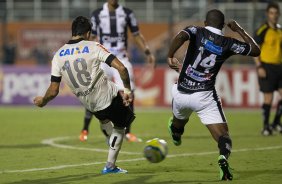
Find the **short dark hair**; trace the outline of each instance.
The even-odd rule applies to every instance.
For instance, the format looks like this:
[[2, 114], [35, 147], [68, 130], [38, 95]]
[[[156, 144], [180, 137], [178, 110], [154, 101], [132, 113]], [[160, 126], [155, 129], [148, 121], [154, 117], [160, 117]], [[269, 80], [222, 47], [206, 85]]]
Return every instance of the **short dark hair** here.
[[79, 16], [75, 18], [72, 23], [72, 36], [84, 35], [86, 33], [90, 31], [91, 31], [91, 27], [92, 27], [91, 23], [89, 19], [83, 16]]
[[215, 9], [208, 11], [206, 15], [206, 22], [208, 26], [216, 27], [217, 28], [222, 29], [224, 27], [225, 17], [223, 13], [219, 10]]
[[277, 9], [280, 14], [280, 8], [278, 3], [276, 2], [271, 2], [269, 3], [268, 4], [266, 9], [267, 13], [271, 7], [272, 8]]

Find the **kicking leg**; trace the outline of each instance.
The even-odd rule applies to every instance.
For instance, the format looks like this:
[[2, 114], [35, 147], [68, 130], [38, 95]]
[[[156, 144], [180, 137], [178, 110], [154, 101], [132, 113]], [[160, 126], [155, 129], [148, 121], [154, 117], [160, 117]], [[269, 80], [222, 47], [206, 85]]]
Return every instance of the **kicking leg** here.
[[80, 141], [86, 141], [88, 137], [89, 131], [89, 126], [92, 119], [93, 114], [91, 113], [93, 112], [91, 112], [86, 109], [85, 111], [84, 122], [83, 128], [82, 130], [79, 139], [80, 137]]
[[102, 174], [115, 173], [127, 173], [127, 171], [120, 168], [115, 165], [116, 163], [117, 158], [122, 145], [123, 139], [125, 132], [124, 128], [114, 127], [111, 134], [109, 142], [109, 149], [107, 162], [105, 167], [102, 171]]
[[[128, 142], [142, 142], [142, 139], [137, 137], [135, 134], [131, 133], [131, 125], [130, 123], [127, 127], [126, 125], [125, 133], [125, 137]], [[133, 100], [131, 104], [129, 106], [133, 113], [134, 111], [134, 91], [132, 91], [133, 96]]]
[[178, 119], [174, 116], [172, 117], [174, 118], [170, 118], [168, 124], [168, 129], [171, 136], [173, 140], [173, 143], [177, 146], [181, 145], [181, 136], [182, 136], [184, 132], [184, 128], [189, 119], [182, 120]]
[[[134, 111], [134, 91], [132, 91], [133, 98], [132, 102], [129, 106], [133, 113]], [[130, 129], [131, 131], [131, 124], [127, 126], [125, 130], [125, 134], [127, 134], [131, 132]]]

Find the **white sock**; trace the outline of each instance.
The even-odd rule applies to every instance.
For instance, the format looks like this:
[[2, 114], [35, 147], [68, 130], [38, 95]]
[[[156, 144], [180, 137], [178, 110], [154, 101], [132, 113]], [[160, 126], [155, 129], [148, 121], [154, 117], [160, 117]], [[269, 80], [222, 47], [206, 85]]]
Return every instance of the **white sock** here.
[[115, 167], [115, 164], [120, 150], [122, 145], [123, 139], [125, 133], [125, 129], [119, 129], [114, 127], [112, 133], [110, 137], [109, 144], [109, 148], [107, 164], [106, 166], [109, 167]]
[[103, 133], [106, 137], [107, 138], [109, 138], [111, 136], [113, 129], [113, 125], [111, 121], [109, 120], [103, 120], [105, 121], [100, 121], [100, 128]]

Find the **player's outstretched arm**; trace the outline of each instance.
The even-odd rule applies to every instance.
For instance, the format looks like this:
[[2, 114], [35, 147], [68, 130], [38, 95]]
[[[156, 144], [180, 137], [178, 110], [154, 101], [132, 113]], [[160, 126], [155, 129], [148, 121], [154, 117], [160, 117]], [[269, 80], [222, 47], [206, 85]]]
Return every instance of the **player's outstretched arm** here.
[[245, 42], [251, 45], [251, 52], [248, 54], [251, 56], [256, 57], [260, 55], [260, 49], [258, 45], [254, 40], [235, 20], [230, 21], [227, 25], [232, 31], [236, 32], [243, 38]]
[[33, 101], [36, 106], [41, 107], [45, 106], [49, 101], [53, 99], [57, 96], [59, 92], [59, 88], [60, 84], [59, 82], [51, 82], [51, 83], [44, 96], [45, 97], [39, 96], [35, 97]]
[[124, 104], [127, 106], [132, 103], [133, 97], [131, 91], [130, 80], [127, 68], [116, 58], [111, 62], [111, 67], [117, 69], [123, 82], [125, 89], [124, 87], [123, 100]]
[[188, 34], [182, 31], [178, 33], [174, 39], [173, 39], [169, 49], [168, 56], [168, 63], [169, 67], [178, 72], [179, 72], [179, 65], [180, 65], [179, 61], [175, 58], [174, 59], [174, 55], [179, 48], [183, 45], [185, 41], [189, 40], [189, 38]]
[[134, 34], [134, 39], [139, 48], [143, 51], [146, 56], [147, 60], [147, 63], [153, 66], [154, 68], [156, 65], [155, 58], [151, 51], [150, 51], [149, 47], [146, 42], [143, 35], [140, 33], [135, 35]]

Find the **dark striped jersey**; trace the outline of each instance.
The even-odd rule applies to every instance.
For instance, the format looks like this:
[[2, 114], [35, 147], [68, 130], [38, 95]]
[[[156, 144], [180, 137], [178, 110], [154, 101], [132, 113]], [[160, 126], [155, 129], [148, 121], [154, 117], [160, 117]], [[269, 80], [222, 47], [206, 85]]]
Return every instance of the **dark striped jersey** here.
[[133, 12], [129, 9], [119, 5], [114, 12], [110, 12], [108, 7], [108, 3], [105, 3], [102, 8], [95, 10], [92, 14], [91, 19], [92, 25], [93, 23], [92, 30], [92, 34], [98, 37], [99, 42], [103, 45], [112, 53], [118, 57], [126, 55], [127, 43], [128, 36], [126, 35], [128, 26], [133, 35], [138, 34], [139, 30], [137, 22]]
[[186, 93], [190, 93], [202, 91], [206, 91], [213, 90], [215, 86], [216, 77], [222, 65], [228, 57], [237, 54], [244, 55], [248, 55], [251, 50], [251, 46], [248, 44], [240, 41], [236, 39], [223, 36], [221, 30], [208, 26], [204, 28], [202, 27], [193, 27], [188, 27], [181, 31], [183, 31], [188, 34], [190, 43], [189, 44], [180, 74], [178, 81], [178, 90]]
[[260, 60], [265, 63], [272, 64], [281, 64], [282, 62], [282, 29], [281, 27], [278, 23], [275, 30], [272, 28], [266, 23], [262, 25], [256, 30], [254, 38], [256, 42], [260, 45], [261, 49], [261, 51]]

